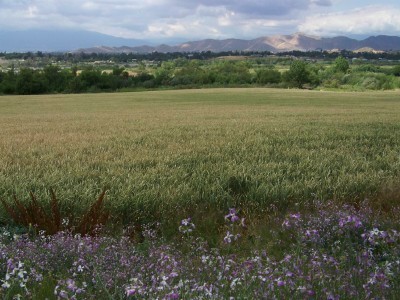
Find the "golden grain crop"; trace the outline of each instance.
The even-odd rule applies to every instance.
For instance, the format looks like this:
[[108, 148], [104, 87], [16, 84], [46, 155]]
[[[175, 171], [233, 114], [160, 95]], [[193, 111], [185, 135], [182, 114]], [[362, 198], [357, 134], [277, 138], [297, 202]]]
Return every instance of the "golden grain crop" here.
[[[128, 219], [140, 211], [150, 215], [157, 211], [169, 211], [190, 206], [212, 205], [221, 206], [256, 204], [260, 206], [272, 203], [283, 208], [293, 204], [318, 198], [327, 199], [334, 198], [349, 201], [375, 193], [384, 186], [397, 183], [400, 176], [400, 92], [346, 93], [252, 88], [248, 89], [213, 89], [104, 94], [29, 96], [0, 96], [0, 197], [8, 199], [14, 193], [22, 197], [27, 196], [29, 191], [35, 191], [40, 199], [48, 199], [48, 188], [53, 187], [61, 201], [77, 209], [85, 209], [104, 186], [109, 187], [108, 204], [114, 212]], [[232, 193], [231, 178], [243, 183], [242, 192]]]

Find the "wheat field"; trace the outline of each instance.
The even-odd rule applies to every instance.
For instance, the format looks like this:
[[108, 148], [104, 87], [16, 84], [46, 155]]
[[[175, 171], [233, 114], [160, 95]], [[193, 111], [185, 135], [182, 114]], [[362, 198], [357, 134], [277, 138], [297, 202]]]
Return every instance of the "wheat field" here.
[[[283, 210], [318, 199], [352, 202], [372, 197], [384, 188], [397, 186], [400, 176], [400, 91], [356, 93], [248, 88], [242, 89], [213, 89], [104, 94], [27, 96], [0, 96], [0, 197], [9, 200], [14, 193], [23, 200], [31, 190], [44, 202], [49, 201], [49, 187], [53, 188], [65, 210], [71, 209], [77, 211], [86, 209], [104, 187], [108, 188], [107, 205], [124, 223], [136, 218], [152, 220], [185, 215], [185, 212], [206, 207], [224, 210], [232, 206], [258, 210], [271, 205]], [[6, 221], [6, 213], [1, 210], [0, 218]]]

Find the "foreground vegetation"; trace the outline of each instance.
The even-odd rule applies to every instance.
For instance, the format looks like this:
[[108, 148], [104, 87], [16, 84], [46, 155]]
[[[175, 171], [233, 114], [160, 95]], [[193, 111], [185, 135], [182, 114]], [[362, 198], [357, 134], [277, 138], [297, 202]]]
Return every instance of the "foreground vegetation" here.
[[42, 299], [140, 299], [144, 298], [181, 299], [261, 298], [358, 299], [394, 298], [400, 293], [400, 235], [398, 182], [400, 178], [400, 109], [399, 92], [346, 93], [254, 88], [250, 89], [214, 89], [105, 94], [26, 96], [5, 96], [0, 98], [0, 195], [3, 201], [0, 210], [0, 295], [5, 299], [23, 298]]
[[[242, 255], [241, 244], [248, 242], [251, 237], [247, 232], [247, 220], [241, 217], [238, 211], [231, 208], [225, 217], [221, 240], [218, 248], [211, 248], [197, 232], [195, 219], [183, 219], [179, 227], [179, 238], [174, 242], [165, 242], [157, 234], [157, 227], [144, 230], [145, 242], [136, 245], [127, 236], [117, 237], [86, 237], [63, 231], [50, 237], [43, 236], [16, 235], [4, 230], [0, 236], [1, 285], [0, 292], [4, 299], [117, 299], [225, 299], [322, 299], [395, 299], [400, 291], [400, 234], [364, 203], [356, 209], [350, 206], [340, 206], [333, 202], [324, 203], [314, 202], [317, 213], [309, 215], [293, 212], [282, 218], [277, 217], [271, 222], [269, 247]], [[276, 258], [270, 250], [273, 246], [281, 248], [281, 256]], [[398, 210], [393, 212], [398, 218]]]

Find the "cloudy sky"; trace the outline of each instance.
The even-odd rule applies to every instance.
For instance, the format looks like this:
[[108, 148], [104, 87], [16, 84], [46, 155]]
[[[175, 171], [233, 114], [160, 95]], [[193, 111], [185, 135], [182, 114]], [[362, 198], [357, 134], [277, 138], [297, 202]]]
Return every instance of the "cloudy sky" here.
[[392, 0], [261, 0], [139, 0], [0, 0], [0, 28], [4, 30], [37, 29], [83, 29], [121, 37], [143, 39], [156, 41], [160, 39], [179, 38], [193, 40], [203, 38], [253, 38], [266, 35], [287, 34], [298, 32], [322, 36], [345, 35], [349, 36], [379, 34], [400, 35], [400, 0]]

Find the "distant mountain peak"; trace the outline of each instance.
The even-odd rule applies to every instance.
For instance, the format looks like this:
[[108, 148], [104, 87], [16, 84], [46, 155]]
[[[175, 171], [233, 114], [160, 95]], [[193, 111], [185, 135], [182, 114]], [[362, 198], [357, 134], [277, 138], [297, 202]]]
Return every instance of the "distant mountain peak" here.
[[400, 51], [400, 37], [383, 35], [373, 36], [360, 40], [344, 36], [328, 37], [321, 37], [300, 32], [289, 35], [277, 35], [265, 36], [249, 40], [232, 38], [223, 40], [211, 39], [184, 42], [176, 45], [169, 45], [165, 43], [158, 46], [149, 46], [147, 42], [142, 40], [124, 39], [93, 32], [72, 30], [57, 31], [53, 30], [34, 30], [9, 32], [0, 30], [0, 51], [12, 52], [43, 51], [51, 52], [60, 51], [69, 51], [89, 53], [132, 53], [167, 52], [195, 52], [210, 51], [214, 52], [231, 51], [265, 51], [278, 52], [298, 50], [305, 51], [342, 49], [346, 50], [369, 49], [369, 51], [386, 51], [391, 50]]
[[316, 39], [321, 39], [322, 37], [315, 35], [308, 34], [303, 32], [297, 32], [291, 35], [288, 36], [292, 36], [303, 37], [309, 38]]
[[[151, 52], [155, 51], [162, 52], [193, 52], [210, 51], [214, 52], [231, 51], [265, 51], [278, 52], [299, 50], [303, 51], [324, 50], [330, 51], [333, 50], [347, 50], [368, 49], [368, 51], [400, 50], [400, 37], [394, 36], [388, 36], [382, 35], [369, 37], [363, 40], [358, 40], [343, 36], [326, 38], [297, 32], [291, 35], [278, 35], [266, 36], [251, 40], [232, 39], [219, 40], [211, 39], [207, 39], [196, 41], [190, 41], [174, 46], [168, 46], [164, 44], [156, 47], [143, 46], [139, 47], [134, 47], [124, 50], [132, 52]], [[89, 49], [80, 49], [76, 52], [102, 52], [101, 48], [91, 48]], [[119, 52], [116, 47], [114, 52]]]

